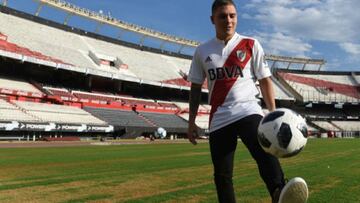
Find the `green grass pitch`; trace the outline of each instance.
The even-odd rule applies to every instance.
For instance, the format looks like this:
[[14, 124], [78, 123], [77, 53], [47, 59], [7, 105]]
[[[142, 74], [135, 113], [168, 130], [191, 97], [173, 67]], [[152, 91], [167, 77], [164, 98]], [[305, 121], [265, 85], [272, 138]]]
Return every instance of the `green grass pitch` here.
[[[161, 144], [94, 146], [43, 148], [24, 148], [0, 149], [0, 202], [61, 202], [65, 203], [82, 202], [216, 202], [216, 197], [212, 174], [212, 168], [208, 144], [204, 143], [195, 146], [188, 144]], [[280, 159], [287, 178], [298, 176], [302, 177], [308, 182], [310, 193], [309, 202], [360, 202], [360, 139], [309, 139], [306, 148], [298, 155], [287, 159]], [[243, 144], [239, 142], [235, 160], [234, 179], [234, 185], [238, 202], [271, 202], [264, 185], [259, 177], [255, 162], [251, 158]]]

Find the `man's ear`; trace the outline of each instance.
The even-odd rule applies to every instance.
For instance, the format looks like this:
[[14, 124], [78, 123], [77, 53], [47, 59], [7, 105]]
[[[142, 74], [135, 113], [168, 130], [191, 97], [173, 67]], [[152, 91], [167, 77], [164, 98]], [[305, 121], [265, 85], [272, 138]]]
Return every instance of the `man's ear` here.
[[211, 19], [212, 24], [214, 24], [214, 17], [212, 16], [210, 16], [210, 21]]

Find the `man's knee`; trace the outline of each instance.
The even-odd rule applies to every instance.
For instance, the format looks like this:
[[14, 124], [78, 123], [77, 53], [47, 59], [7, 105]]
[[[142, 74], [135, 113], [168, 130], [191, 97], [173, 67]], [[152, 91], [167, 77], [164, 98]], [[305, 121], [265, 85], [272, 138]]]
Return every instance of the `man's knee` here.
[[232, 174], [228, 173], [214, 173], [214, 178], [215, 182], [220, 183], [232, 183]]

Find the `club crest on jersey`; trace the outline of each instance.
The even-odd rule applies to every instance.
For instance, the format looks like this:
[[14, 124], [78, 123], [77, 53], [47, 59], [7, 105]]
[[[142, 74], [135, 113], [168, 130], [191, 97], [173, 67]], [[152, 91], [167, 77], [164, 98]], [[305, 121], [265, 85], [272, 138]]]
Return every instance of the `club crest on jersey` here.
[[236, 53], [237, 57], [239, 58], [240, 62], [243, 62], [245, 60], [246, 56], [246, 52], [242, 50], [237, 50]]

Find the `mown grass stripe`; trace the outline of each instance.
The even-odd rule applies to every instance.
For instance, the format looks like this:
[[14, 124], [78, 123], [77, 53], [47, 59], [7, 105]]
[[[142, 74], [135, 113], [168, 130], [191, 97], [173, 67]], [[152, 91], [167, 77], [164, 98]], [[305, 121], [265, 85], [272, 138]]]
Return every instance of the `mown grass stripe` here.
[[[0, 202], [6, 202], [125, 202], [184, 202], [189, 199], [193, 202], [216, 202], [216, 194], [212, 174], [212, 167], [208, 144], [204, 143], [194, 146], [189, 144], [133, 145], [74, 147], [0, 149]], [[303, 152], [293, 158], [280, 159], [287, 178], [298, 176], [305, 178], [310, 188], [310, 195], [309, 203], [316, 202], [360, 202], [360, 139], [314, 139], [309, 141]], [[237, 198], [239, 202], [269, 202], [270, 200], [264, 185], [258, 174], [257, 167], [243, 144], [239, 142], [235, 158], [234, 183]]]

